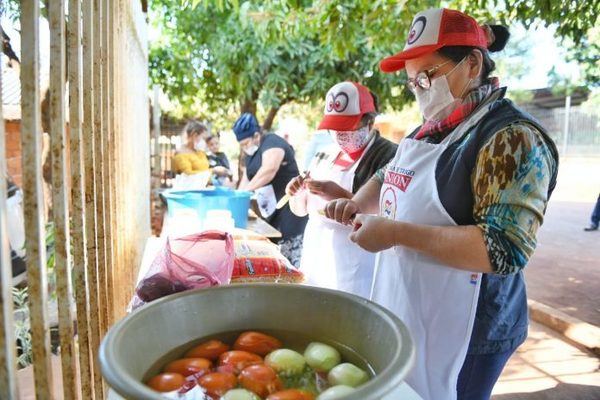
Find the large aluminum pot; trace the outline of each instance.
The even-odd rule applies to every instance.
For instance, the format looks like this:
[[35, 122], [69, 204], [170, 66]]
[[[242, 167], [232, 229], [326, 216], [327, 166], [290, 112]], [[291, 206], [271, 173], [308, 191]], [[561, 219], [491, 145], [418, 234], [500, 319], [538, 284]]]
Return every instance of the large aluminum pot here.
[[240, 330], [286, 330], [316, 338], [325, 338], [339, 342], [354, 350], [368, 361], [376, 373], [376, 377], [345, 398], [349, 400], [380, 399], [401, 384], [406, 374], [413, 365], [415, 350], [407, 328], [395, 315], [375, 303], [347, 293], [301, 285], [281, 284], [239, 284], [184, 292], [158, 300], [136, 311], [113, 326], [103, 340], [99, 354], [101, 371], [109, 385], [124, 398], [137, 400], [164, 399], [160, 394], [149, 389], [141, 381], [149, 368], [170, 351], [184, 344], [216, 333]]

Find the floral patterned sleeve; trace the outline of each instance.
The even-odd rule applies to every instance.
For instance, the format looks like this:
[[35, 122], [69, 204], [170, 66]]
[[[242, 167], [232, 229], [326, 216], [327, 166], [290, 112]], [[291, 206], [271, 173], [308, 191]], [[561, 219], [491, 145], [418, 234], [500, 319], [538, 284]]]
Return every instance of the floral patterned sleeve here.
[[385, 179], [385, 174], [388, 168], [391, 163], [391, 161], [386, 164], [386, 165], [382, 167], [378, 170], [375, 173], [372, 177], [371, 179], [377, 180], [380, 184], [383, 184]]
[[526, 265], [536, 246], [536, 233], [542, 222], [548, 199], [548, 190], [551, 178], [556, 171], [557, 165], [540, 132], [529, 123], [517, 123], [507, 127], [492, 137], [479, 152], [471, 179], [474, 196], [474, 219], [482, 231], [490, 260], [495, 273], [505, 275], [519, 272]]

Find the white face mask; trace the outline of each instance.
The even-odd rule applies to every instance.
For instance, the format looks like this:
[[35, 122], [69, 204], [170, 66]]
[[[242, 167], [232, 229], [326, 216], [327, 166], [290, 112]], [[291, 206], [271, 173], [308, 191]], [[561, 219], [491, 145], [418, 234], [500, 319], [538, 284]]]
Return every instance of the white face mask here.
[[355, 131], [331, 131], [333, 138], [343, 151], [348, 154], [354, 153], [364, 148], [369, 141], [370, 137], [369, 126], [365, 126]]
[[253, 156], [257, 151], [258, 150], [258, 146], [255, 144], [252, 145], [247, 147], [243, 149], [244, 153], [249, 156]]
[[[462, 62], [462, 60], [450, 71], [446, 74], [438, 77], [431, 80], [431, 84], [430, 89], [426, 90], [416, 87], [416, 97], [419, 108], [426, 121], [435, 120], [442, 120], [449, 116], [462, 102], [462, 98], [455, 98], [450, 90], [447, 78]], [[469, 84], [471, 80], [469, 80], [463, 91]]]
[[194, 149], [197, 151], [206, 151], [207, 147], [206, 141], [203, 139], [202, 139], [197, 142], [194, 143]]

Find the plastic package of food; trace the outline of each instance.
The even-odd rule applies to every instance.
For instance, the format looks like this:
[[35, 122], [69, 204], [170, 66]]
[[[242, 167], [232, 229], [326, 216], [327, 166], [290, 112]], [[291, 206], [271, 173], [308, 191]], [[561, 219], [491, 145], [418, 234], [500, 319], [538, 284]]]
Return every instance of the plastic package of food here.
[[225, 232], [217, 231], [207, 231], [174, 239], [168, 239], [165, 245], [155, 258], [147, 272], [137, 286], [131, 308], [134, 309], [143, 304], [164, 296], [190, 289], [210, 287], [229, 283], [232, 275], [234, 259], [233, 240], [231, 235]]
[[234, 241], [235, 255], [234, 266], [232, 274], [231, 283], [274, 282], [300, 283], [304, 281], [304, 274], [292, 265], [289, 261], [279, 250], [278, 246], [271, 242], [265, 237], [251, 232], [247, 234], [243, 231], [237, 229], [234, 233]]

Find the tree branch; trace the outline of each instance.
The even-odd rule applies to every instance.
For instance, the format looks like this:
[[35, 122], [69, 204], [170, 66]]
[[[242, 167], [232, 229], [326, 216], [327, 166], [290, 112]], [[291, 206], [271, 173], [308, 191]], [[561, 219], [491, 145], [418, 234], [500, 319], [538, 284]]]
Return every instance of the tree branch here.
[[5, 55], [12, 61], [15, 61], [20, 64], [20, 61], [18, 57], [12, 48], [12, 47], [10, 43], [10, 37], [6, 34], [1, 25], [0, 24], [0, 29], [2, 36], [2, 50]]

